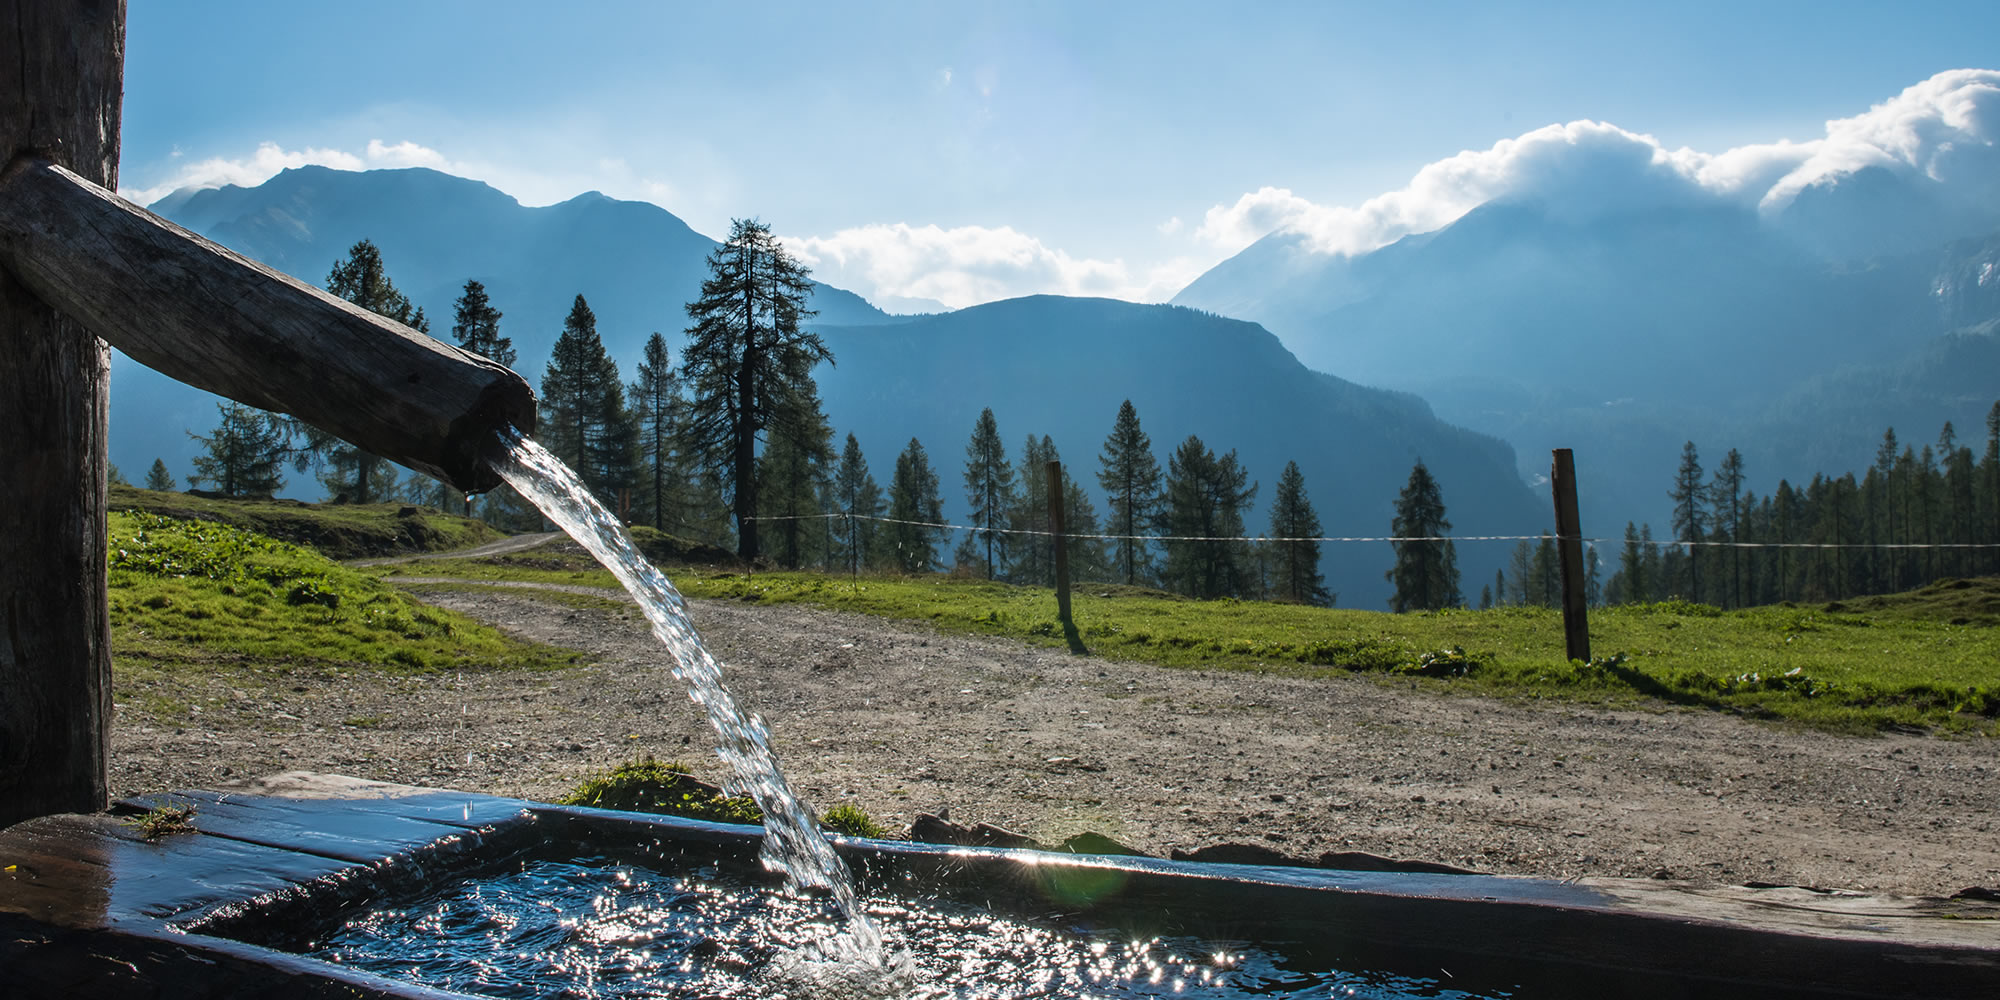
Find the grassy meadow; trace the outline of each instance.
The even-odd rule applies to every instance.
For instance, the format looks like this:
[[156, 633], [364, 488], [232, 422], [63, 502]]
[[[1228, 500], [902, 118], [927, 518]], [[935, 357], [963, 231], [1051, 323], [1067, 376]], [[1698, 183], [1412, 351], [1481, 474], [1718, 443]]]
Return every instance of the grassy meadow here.
[[248, 685], [270, 684], [297, 672], [360, 676], [371, 672], [420, 673], [448, 670], [549, 669], [574, 665], [577, 654], [514, 639], [461, 615], [424, 605], [367, 573], [344, 566], [317, 552], [229, 524], [128, 511], [109, 516], [109, 593], [114, 673], [118, 699], [160, 717], [176, 718], [189, 713], [190, 681], [225, 676]]
[[[1307, 677], [1357, 673], [1429, 691], [1621, 705], [1669, 703], [1857, 732], [1896, 727], [2000, 733], [2000, 579], [1939, 582], [1920, 591], [1822, 606], [1776, 606], [1730, 611], [1680, 601], [1592, 610], [1592, 662], [1566, 659], [1559, 611], [1526, 607], [1406, 614], [1235, 601], [1195, 601], [1139, 588], [1084, 584], [1074, 588], [1074, 615], [1085, 642], [1095, 654], [1170, 667], [1257, 671]], [[945, 630], [1000, 636], [1058, 648], [1064, 645], [1051, 590], [948, 577], [832, 576], [814, 572], [757, 572], [682, 567], [668, 573], [688, 596], [763, 602], [798, 602], [931, 624]], [[613, 579], [580, 554], [546, 550], [488, 559], [428, 561], [419, 568], [388, 567], [387, 580], [400, 573], [453, 577], [467, 585], [506, 579], [615, 587]]]

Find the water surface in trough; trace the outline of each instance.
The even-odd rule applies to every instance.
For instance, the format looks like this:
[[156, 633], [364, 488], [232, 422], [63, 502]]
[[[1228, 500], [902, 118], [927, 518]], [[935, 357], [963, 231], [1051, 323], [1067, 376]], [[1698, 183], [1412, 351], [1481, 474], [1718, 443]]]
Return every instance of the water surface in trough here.
[[[800, 978], [784, 957], [818, 933], [810, 907], [707, 866], [677, 875], [595, 859], [530, 861], [509, 873], [464, 880], [353, 919], [309, 952], [311, 957], [423, 985], [503, 998], [762, 998], [772, 1000], [849, 996], [878, 990]], [[1309, 956], [1309, 946], [1156, 936], [1055, 918], [1014, 917], [942, 899], [875, 898], [867, 907], [908, 963], [894, 994], [918, 1000], [1049, 997], [1315, 998], [1443, 998], [1469, 1000], [1514, 995], [1504, 991], [1465, 992], [1444, 981], [1338, 968]]]
[[502, 477], [611, 571], [632, 595], [673, 658], [672, 672], [706, 714], [718, 737], [717, 753], [731, 766], [766, 818], [761, 857], [767, 867], [782, 874], [794, 888], [811, 892], [834, 908], [834, 930], [798, 940], [795, 956], [843, 965], [855, 972], [890, 969], [878, 932], [861, 907], [851, 874], [822, 833], [813, 814], [792, 791], [780, 769], [763, 718], [742, 709], [723, 682], [721, 666], [702, 642], [688, 615], [684, 599], [662, 573], [642, 556], [616, 518], [592, 497], [572, 471], [537, 443], [508, 430], [502, 434], [508, 458], [496, 468]]

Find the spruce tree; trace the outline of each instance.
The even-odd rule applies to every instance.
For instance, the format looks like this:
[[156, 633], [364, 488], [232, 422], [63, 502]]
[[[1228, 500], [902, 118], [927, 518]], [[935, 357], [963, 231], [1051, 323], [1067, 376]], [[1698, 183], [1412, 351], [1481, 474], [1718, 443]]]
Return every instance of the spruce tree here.
[[145, 489], [163, 492], [175, 490], [178, 484], [169, 471], [163, 460], [157, 457], [148, 472], [145, 483]]
[[942, 521], [939, 481], [919, 440], [913, 437], [906, 448], [898, 456], [890, 490], [888, 538], [896, 567], [906, 573], [923, 573], [935, 571], [938, 561], [937, 548], [943, 529], [934, 526]]
[[[1740, 453], [1732, 447], [1717, 468], [1710, 488], [1709, 501], [1716, 540], [1732, 543], [1742, 541], [1744, 465]], [[1741, 550], [1732, 544], [1725, 549], [1729, 575], [1722, 602], [1725, 607], [1740, 607], [1744, 602]]]
[[[1691, 440], [1684, 445], [1681, 462], [1668, 497], [1673, 501], [1672, 526], [1677, 540], [1690, 543], [1705, 542], [1708, 523], [1705, 501], [1707, 496], [1696, 447]], [[1691, 543], [1686, 550], [1687, 585], [1682, 596], [1691, 601], [1701, 600], [1699, 547]]]
[[1203, 600], [1241, 594], [1245, 583], [1245, 547], [1239, 539], [1245, 534], [1241, 511], [1253, 501], [1259, 485], [1249, 482], [1247, 471], [1240, 466], [1234, 450], [1219, 458], [1196, 436], [1190, 435], [1170, 458], [1163, 499], [1163, 524], [1165, 534], [1183, 539], [1167, 541], [1163, 579], [1172, 589]]
[[1138, 536], [1155, 521], [1159, 505], [1160, 469], [1151, 451], [1150, 439], [1142, 429], [1133, 404], [1128, 399], [1123, 402], [1100, 455], [1099, 485], [1108, 495], [1108, 533], [1121, 536], [1114, 544], [1116, 562], [1124, 583], [1132, 585], [1151, 580], [1152, 558], [1148, 544]]
[[206, 437], [189, 433], [189, 437], [203, 446], [203, 452], [193, 458], [194, 472], [189, 475], [189, 485], [212, 484], [216, 492], [233, 497], [273, 495], [285, 485], [280, 469], [288, 457], [290, 435], [285, 421], [276, 415], [231, 401], [218, 404], [220, 420], [213, 433]]
[[1324, 577], [1319, 569], [1321, 524], [1307, 494], [1302, 474], [1295, 461], [1289, 461], [1277, 483], [1270, 515], [1269, 539], [1273, 566], [1272, 595], [1280, 600], [1322, 606], [1332, 606], [1334, 598], [1324, 585]]
[[454, 302], [454, 322], [452, 333], [459, 347], [488, 358], [508, 368], [515, 367], [517, 356], [510, 339], [499, 334], [499, 324], [503, 314], [492, 305], [483, 284], [476, 280], [468, 279], [459, 298]]
[[1628, 520], [1624, 534], [1624, 544], [1620, 554], [1619, 576], [1622, 582], [1621, 596], [1623, 603], [1644, 603], [1648, 601], [1649, 585], [1646, 577], [1642, 551], [1636, 525]]
[[1408, 482], [1399, 495], [1391, 527], [1395, 563], [1386, 575], [1395, 587], [1390, 602], [1392, 611], [1435, 610], [1463, 604], [1453, 544], [1446, 536], [1451, 529], [1439, 485], [1420, 459], [1414, 466]]
[[637, 509], [656, 530], [686, 534], [678, 520], [686, 515], [687, 476], [679, 446], [679, 423], [684, 402], [664, 336], [654, 331], [646, 343], [628, 394], [638, 440], [639, 482]]
[[[337, 502], [380, 503], [394, 494], [398, 476], [392, 463], [307, 425], [296, 423], [292, 427], [303, 435], [305, 446], [294, 462], [302, 471], [309, 463], [322, 465], [321, 480]], [[365, 238], [351, 247], [346, 258], [335, 262], [326, 280], [327, 291], [358, 306], [427, 334], [431, 328], [422, 308], [414, 306], [389, 278], [378, 247]]]
[[995, 532], [1005, 524], [1016, 503], [1014, 470], [1008, 461], [992, 410], [986, 407], [978, 418], [967, 446], [964, 485], [970, 525], [978, 531], [968, 534], [960, 548], [958, 561], [962, 564], [977, 562], [977, 569], [988, 580], [994, 579], [1007, 557], [1007, 538]]
[[697, 300], [687, 304], [689, 344], [682, 350], [683, 372], [689, 395], [689, 434], [708, 464], [719, 472], [738, 520], [738, 552], [746, 560], [758, 556], [756, 455], [758, 440], [819, 362], [834, 360], [820, 337], [800, 325], [815, 314], [805, 306], [813, 291], [809, 269], [789, 255], [762, 222], [736, 219], [728, 238], [707, 257], [709, 272]]
[[840, 551], [846, 558], [848, 571], [856, 574], [863, 565], [872, 566], [878, 564], [881, 548], [877, 539], [883, 536], [880, 523], [874, 519], [883, 516], [884, 506], [881, 491], [869, 470], [855, 434], [848, 433], [837, 470], [833, 478], [833, 491], [837, 503], [846, 517], [838, 523]]
[[778, 414], [771, 421], [765, 451], [759, 462], [759, 513], [769, 553], [785, 568], [799, 568], [808, 556], [818, 532], [826, 526], [808, 515], [816, 513], [826, 466], [831, 461], [831, 429], [823, 414], [813, 380], [808, 376], [791, 387]]
[[1019, 465], [1019, 487], [1007, 522], [1015, 534], [1007, 573], [1010, 582], [1028, 585], [1048, 585], [1054, 582], [1054, 545], [1049, 535], [1047, 463], [1054, 458], [1054, 445], [1050, 438], [1030, 433], [1026, 436]]
[[1994, 547], [1986, 549], [1985, 572], [2000, 573], [2000, 401], [1996, 401], [1986, 419], [1988, 438], [1980, 468], [1981, 478], [1984, 484], [1981, 507], [1983, 514], [1983, 542]]
[[[1071, 581], [1106, 581], [1113, 578], [1112, 559], [1102, 539], [1094, 537], [1102, 532], [1094, 506], [1087, 493], [1064, 464], [1062, 472], [1065, 535], [1064, 540]], [[1048, 450], [1050, 455], [1058, 455], [1051, 442]]]
[[549, 451], [575, 471], [584, 486], [608, 506], [617, 509], [619, 491], [631, 486], [636, 476], [637, 433], [625, 404], [623, 389], [616, 363], [609, 357], [596, 330], [595, 317], [583, 295], [578, 294], [551, 351], [542, 381], [538, 437]]

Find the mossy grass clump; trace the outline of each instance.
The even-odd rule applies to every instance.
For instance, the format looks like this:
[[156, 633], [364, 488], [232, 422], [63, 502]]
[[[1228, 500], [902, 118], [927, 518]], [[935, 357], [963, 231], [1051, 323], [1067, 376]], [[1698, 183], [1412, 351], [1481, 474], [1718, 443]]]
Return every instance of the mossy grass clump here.
[[136, 831], [145, 841], [156, 841], [170, 836], [197, 832], [193, 820], [196, 810], [194, 804], [178, 802], [164, 802], [156, 805], [142, 813], [126, 818], [124, 823]]
[[727, 823], [762, 824], [763, 814], [750, 798], [724, 795], [719, 788], [697, 779], [684, 763], [662, 762], [646, 757], [624, 763], [602, 774], [587, 779], [561, 800], [562, 804], [669, 815]]
[[857, 806], [850, 803], [843, 803], [828, 810], [822, 818], [822, 826], [845, 836], [876, 839], [885, 837], [888, 831]]

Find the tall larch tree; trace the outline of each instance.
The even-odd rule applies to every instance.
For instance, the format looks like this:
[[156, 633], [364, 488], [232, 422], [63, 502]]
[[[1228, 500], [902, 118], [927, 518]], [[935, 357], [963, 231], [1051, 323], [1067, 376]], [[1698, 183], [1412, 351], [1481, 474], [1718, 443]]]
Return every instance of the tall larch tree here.
[[913, 437], [897, 459], [890, 490], [889, 504], [888, 545], [896, 567], [905, 573], [924, 573], [937, 570], [938, 556], [937, 549], [943, 529], [931, 526], [942, 522], [939, 481], [919, 440]]
[[689, 397], [689, 434], [707, 460], [720, 474], [738, 522], [738, 552], [747, 560], [759, 555], [756, 461], [758, 440], [817, 364], [834, 360], [821, 338], [801, 325], [815, 313], [805, 307], [813, 291], [809, 269], [790, 256], [761, 221], [736, 219], [728, 238], [707, 257], [709, 275], [703, 282], [699, 298], [685, 307], [691, 321], [682, 369]]
[[[1739, 451], [1731, 448], [1717, 467], [1710, 488], [1709, 500], [1715, 540], [1730, 543], [1741, 542], [1745, 527], [1743, 492], [1745, 476], [1743, 459]], [[1732, 544], [1723, 549], [1729, 576], [1723, 590], [1725, 607], [1740, 607], [1744, 602], [1744, 587], [1742, 550]]]
[[1320, 572], [1321, 544], [1317, 540], [1323, 529], [1308, 496], [1302, 473], [1294, 460], [1287, 464], [1276, 485], [1270, 517], [1269, 532], [1272, 568], [1271, 594], [1279, 600], [1330, 607], [1335, 599], [1324, 585], [1324, 575]]
[[1395, 588], [1390, 601], [1391, 610], [1399, 613], [1412, 610], [1434, 610], [1463, 604], [1454, 547], [1447, 536], [1451, 529], [1439, 485], [1420, 459], [1398, 497], [1391, 528], [1394, 565], [1386, 575]]
[[967, 446], [964, 483], [970, 525], [979, 530], [968, 534], [955, 557], [961, 565], [976, 563], [977, 570], [990, 580], [995, 578], [1008, 556], [1008, 537], [997, 532], [1006, 525], [1010, 512], [1017, 503], [1015, 473], [1007, 458], [992, 410], [986, 407], [978, 418]]
[[1148, 544], [1138, 536], [1155, 523], [1160, 500], [1160, 469], [1151, 449], [1150, 439], [1142, 429], [1134, 406], [1128, 398], [1122, 403], [1112, 429], [1099, 456], [1098, 484], [1108, 494], [1108, 533], [1120, 536], [1114, 543], [1114, 557], [1121, 579], [1130, 586], [1152, 579], [1152, 555]]

